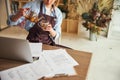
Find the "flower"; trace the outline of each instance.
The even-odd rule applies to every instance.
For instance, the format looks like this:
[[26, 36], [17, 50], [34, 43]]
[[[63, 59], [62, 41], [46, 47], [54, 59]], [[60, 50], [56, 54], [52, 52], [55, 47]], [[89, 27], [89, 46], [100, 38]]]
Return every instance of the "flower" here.
[[100, 11], [97, 5], [97, 3], [94, 3], [93, 7], [92, 8], [89, 12], [86, 12], [82, 14], [82, 18], [84, 19], [83, 26], [94, 33], [100, 34], [100, 31], [103, 31], [103, 28], [106, 28], [110, 20], [111, 20], [109, 12], [111, 10], [106, 9], [108, 8], [104, 8], [102, 9], [104, 10]]
[[102, 28], [101, 28], [95, 24], [90, 22], [87, 22], [83, 23], [84, 27], [86, 27], [88, 31], [89, 30], [94, 33], [100, 34], [100, 31], [102, 31]]

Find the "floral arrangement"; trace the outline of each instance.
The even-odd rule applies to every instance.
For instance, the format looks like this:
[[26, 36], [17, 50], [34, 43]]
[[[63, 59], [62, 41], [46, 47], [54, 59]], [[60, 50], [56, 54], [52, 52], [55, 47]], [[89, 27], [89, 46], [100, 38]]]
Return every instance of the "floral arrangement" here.
[[103, 28], [106, 28], [110, 20], [111, 20], [110, 15], [110, 9], [104, 8], [101, 12], [98, 7], [97, 2], [95, 2], [92, 8], [89, 12], [86, 12], [82, 14], [82, 18], [84, 19], [83, 26], [94, 33], [100, 34], [100, 31], [103, 31]]
[[87, 21], [84, 23], [83, 24], [85, 28], [86, 26], [86, 29], [92, 31], [94, 33], [100, 34], [100, 31], [102, 31], [102, 28], [91, 22]]

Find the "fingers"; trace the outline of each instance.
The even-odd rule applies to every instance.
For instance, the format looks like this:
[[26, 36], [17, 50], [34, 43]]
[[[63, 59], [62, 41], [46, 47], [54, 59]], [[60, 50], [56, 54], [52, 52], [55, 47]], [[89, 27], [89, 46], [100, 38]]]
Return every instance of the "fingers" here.
[[20, 8], [19, 10], [20, 12], [24, 12], [30, 10], [30, 8]]
[[53, 29], [51, 24], [49, 24], [49, 25], [42, 29], [45, 31], [51, 31]]
[[27, 11], [31, 9], [29, 8], [20, 8], [18, 12], [18, 15], [25, 16]]
[[52, 26], [53, 25], [49, 24], [46, 29], [50, 30], [52, 27]]

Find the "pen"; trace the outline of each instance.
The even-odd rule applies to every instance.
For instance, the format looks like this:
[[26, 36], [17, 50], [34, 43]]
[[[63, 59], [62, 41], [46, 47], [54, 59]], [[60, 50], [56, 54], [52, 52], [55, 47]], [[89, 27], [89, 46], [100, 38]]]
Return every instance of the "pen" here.
[[62, 73], [60, 74], [56, 74], [52, 77], [46, 77], [44, 76], [39, 79], [40, 80], [44, 80], [50, 78], [54, 78], [63, 77], [67, 77], [68, 75], [69, 74]]
[[69, 75], [67, 74], [64, 73], [60, 74], [56, 74], [52, 77], [54, 78], [59, 77], [65, 77]]
[[44, 80], [45, 78], [45, 76], [44, 76], [39, 79], [40, 80]]

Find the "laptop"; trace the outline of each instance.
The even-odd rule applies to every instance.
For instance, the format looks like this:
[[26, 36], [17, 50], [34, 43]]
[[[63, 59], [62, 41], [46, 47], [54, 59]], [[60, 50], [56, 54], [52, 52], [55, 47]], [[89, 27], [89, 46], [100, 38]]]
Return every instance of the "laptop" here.
[[0, 37], [0, 58], [10, 59], [22, 61], [29, 62], [33, 62], [33, 60], [31, 52], [29, 45], [29, 42], [27, 40], [19, 39], [4, 37]]

